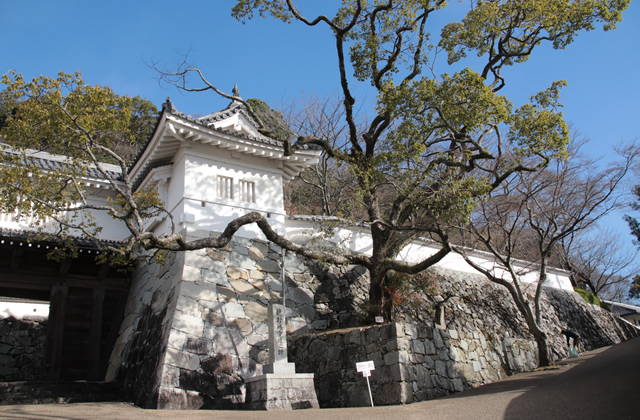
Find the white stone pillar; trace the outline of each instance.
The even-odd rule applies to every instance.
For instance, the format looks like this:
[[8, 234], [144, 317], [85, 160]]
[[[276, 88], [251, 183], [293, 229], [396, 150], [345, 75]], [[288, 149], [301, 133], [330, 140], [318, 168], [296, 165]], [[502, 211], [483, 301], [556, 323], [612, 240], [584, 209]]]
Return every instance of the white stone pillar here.
[[285, 306], [278, 304], [270, 304], [268, 310], [269, 344], [269, 364], [264, 366], [263, 373], [290, 374], [295, 374], [295, 364], [288, 362], [286, 331]]

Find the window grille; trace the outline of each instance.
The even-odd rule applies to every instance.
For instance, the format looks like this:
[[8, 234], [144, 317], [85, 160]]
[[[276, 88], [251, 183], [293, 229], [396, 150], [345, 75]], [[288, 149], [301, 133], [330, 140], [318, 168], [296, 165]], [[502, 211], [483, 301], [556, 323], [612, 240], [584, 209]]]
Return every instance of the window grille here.
[[217, 176], [217, 194], [219, 198], [233, 199], [234, 195], [233, 192], [233, 178], [229, 177], [221, 176]]
[[241, 200], [246, 202], [255, 203], [255, 183], [250, 181], [245, 181], [243, 179], [240, 183], [240, 188]]

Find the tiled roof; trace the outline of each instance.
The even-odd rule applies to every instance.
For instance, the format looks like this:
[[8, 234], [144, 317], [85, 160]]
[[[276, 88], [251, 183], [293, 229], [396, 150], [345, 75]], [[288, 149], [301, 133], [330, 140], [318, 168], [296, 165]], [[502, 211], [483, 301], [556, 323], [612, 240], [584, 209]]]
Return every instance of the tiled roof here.
[[257, 126], [257, 124], [247, 111], [242, 103], [237, 101], [233, 101], [223, 110], [209, 114], [205, 116], [196, 118], [178, 111], [178, 110], [171, 101], [169, 96], [162, 105], [162, 111], [159, 116], [156, 124], [147, 141], [140, 150], [138, 154], [130, 166], [129, 171], [133, 168], [141, 157], [151, 141], [164, 112], [179, 117], [207, 128], [240, 138], [244, 138], [266, 144], [283, 147], [283, 143], [265, 136], [255, 137], [229, 130], [213, 127], [213, 123], [229, 118], [241, 112], [249, 121], [252, 125]]
[[258, 137], [247, 135], [243, 133], [239, 133], [232, 131], [213, 127], [213, 123], [227, 119], [237, 114], [242, 114], [255, 128], [259, 125], [246, 109], [244, 104], [238, 101], [233, 101], [223, 110], [209, 114], [205, 116], [196, 118], [177, 112], [177, 110], [170, 101], [169, 97], [166, 102], [163, 105], [163, 109], [167, 109], [174, 115], [184, 118], [189, 121], [197, 123], [208, 128], [228, 134], [275, 146], [283, 147], [283, 143], [274, 139], [262, 135]]
[[[31, 149], [28, 149], [24, 151], [30, 162], [28, 162], [41, 169], [54, 171], [63, 169], [69, 165], [68, 157]], [[121, 169], [116, 165], [103, 163], [103, 169], [112, 177], [116, 179], [121, 179]], [[90, 165], [87, 169], [87, 176], [91, 178], [102, 179], [106, 179], [102, 172], [97, 169], [95, 165]], [[13, 150], [10, 146], [4, 145], [0, 145], [2, 149], [3, 153], [19, 156], [20, 152]]]
[[[37, 232], [20, 229], [15, 229], [3, 227], [0, 227], [0, 241], [4, 240], [27, 241], [33, 238], [33, 235]], [[72, 237], [77, 246], [88, 248], [96, 248], [95, 241], [79, 237]], [[117, 247], [124, 245], [125, 242], [105, 240], [100, 240], [101, 245]], [[59, 241], [56, 237], [52, 237], [42, 241], [37, 241], [37, 243], [44, 244], [51, 244], [55, 246]]]
[[[194, 122], [206, 127], [238, 137], [247, 138], [259, 142], [280, 147], [284, 147], [282, 142], [266, 136], [261, 135], [257, 137], [219, 128], [214, 128], [212, 125], [216, 122], [224, 120], [240, 113], [255, 127], [259, 125], [247, 110], [245, 105], [238, 101], [234, 100], [224, 109], [201, 117], [195, 118], [179, 112], [171, 102], [168, 96], [162, 107], [173, 115], [181, 117], [189, 121]], [[301, 148], [309, 150], [316, 150], [320, 148], [316, 145], [305, 145]]]
[[285, 217], [289, 220], [309, 222], [322, 223], [334, 223], [342, 225], [350, 226], [354, 226], [362, 228], [367, 228], [370, 224], [367, 222], [356, 222], [350, 221], [346, 219], [333, 216], [307, 215], [290, 214]]
[[292, 215], [287, 215], [287, 219], [291, 220], [295, 220], [311, 222], [341, 222], [348, 223], [348, 221], [334, 216], [330, 216], [308, 215], [304, 215], [290, 214]]

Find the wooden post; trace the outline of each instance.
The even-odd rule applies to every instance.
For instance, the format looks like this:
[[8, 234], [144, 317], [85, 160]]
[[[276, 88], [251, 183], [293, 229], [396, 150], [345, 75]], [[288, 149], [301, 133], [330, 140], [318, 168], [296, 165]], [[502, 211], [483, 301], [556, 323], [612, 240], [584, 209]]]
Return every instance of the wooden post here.
[[48, 325], [47, 339], [45, 361], [45, 375], [52, 379], [59, 379], [61, 374], [61, 368], [65, 319], [66, 303], [68, 295], [68, 286], [65, 284], [56, 284], [52, 286], [50, 301], [50, 311]]
[[105, 290], [100, 288], [93, 289], [92, 298], [92, 306], [90, 332], [89, 351], [87, 378], [89, 380], [101, 380], [100, 376], [101, 370], [101, 358], [102, 336], [102, 327]]

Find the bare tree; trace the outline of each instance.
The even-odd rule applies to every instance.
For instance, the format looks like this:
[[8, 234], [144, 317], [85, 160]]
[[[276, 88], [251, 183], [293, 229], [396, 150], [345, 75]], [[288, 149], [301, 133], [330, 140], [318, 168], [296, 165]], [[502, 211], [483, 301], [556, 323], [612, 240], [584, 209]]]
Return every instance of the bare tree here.
[[[328, 216], [337, 216], [348, 220], [354, 208], [353, 200], [357, 200], [355, 180], [346, 166], [329, 157], [327, 153], [323, 151], [319, 163], [305, 170], [285, 187], [285, 196], [290, 213], [297, 213]], [[344, 111], [342, 105], [335, 95], [321, 98], [316, 95], [307, 95], [288, 104], [283, 112], [285, 121], [293, 132], [305, 132], [318, 138], [325, 139], [335, 149], [344, 148], [348, 143], [347, 137], [348, 129], [344, 119]]]
[[[638, 150], [635, 146], [620, 151], [623, 160], [603, 171], [597, 171], [594, 163], [579, 156], [576, 149], [569, 159], [556, 161], [552, 167], [536, 173], [522, 173], [512, 180], [507, 181], [486, 200], [481, 202], [469, 225], [460, 228], [481, 243], [493, 256], [494, 266], [490, 267], [480, 264], [464, 247], [453, 247], [473, 267], [493, 282], [499, 284], [508, 290], [538, 345], [539, 362], [542, 367], [551, 363], [545, 328], [542, 322], [541, 294], [546, 281], [549, 262], [562, 240], [592, 227], [599, 220], [619, 206], [621, 193], [618, 188], [623, 180], [637, 160]], [[516, 258], [523, 253], [522, 247], [530, 248], [528, 254], [537, 256], [526, 263]], [[533, 283], [523, 283], [522, 276], [536, 274]]]
[[640, 269], [636, 260], [639, 251], [624, 246], [623, 240], [612, 231], [598, 229], [594, 231], [577, 232], [562, 240], [562, 252], [559, 252], [564, 266], [572, 272], [572, 276], [577, 286], [586, 288], [599, 298], [623, 302], [627, 301], [627, 292], [634, 276]]

